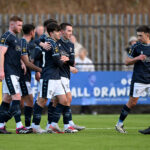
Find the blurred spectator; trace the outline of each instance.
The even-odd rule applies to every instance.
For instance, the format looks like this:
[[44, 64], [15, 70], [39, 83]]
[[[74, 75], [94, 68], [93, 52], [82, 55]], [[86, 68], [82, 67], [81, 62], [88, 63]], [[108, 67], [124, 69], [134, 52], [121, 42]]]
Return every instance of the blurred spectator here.
[[[128, 41], [128, 46], [127, 46], [123, 55], [123, 62], [125, 62], [125, 60], [127, 57], [131, 46], [135, 44], [137, 41], [137, 37], [135, 36], [131, 36]], [[125, 66], [124, 64], [124, 69], [125, 71], [132, 70], [133, 70], [133, 66], [132, 65], [128, 66]]]
[[35, 39], [39, 39], [40, 36], [44, 34], [44, 27], [42, 25], [38, 25], [35, 30]]
[[[93, 64], [92, 60], [90, 60], [87, 56], [87, 50], [85, 48], [81, 48], [79, 51], [79, 55], [76, 59], [75, 57], [76, 69], [77, 67], [78, 71], [85, 72], [91, 71], [95, 71], [95, 68]], [[90, 64], [92, 65], [89, 65]]]
[[[79, 51], [79, 55], [76, 59], [75, 57], [76, 69], [77, 67], [78, 71], [82, 72], [95, 71], [95, 68], [93, 64], [92, 60], [90, 60], [87, 56], [87, 50], [85, 48], [81, 48]], [[90, 114], [97, 114], [97, 113], [92, 111], [91, 106], [87, 105], [82, 105], [80, 111], [81, 114], [89, 113]], [[78, 63], [81, 63], [79, 66]], [[92, 65], [89, 65], [90, 64]]]
[[70, 39], [70, 40], [74, 45], [75, 57], [78, 57], [79, 55], [79, 50], [84, 47], [79, 43], [74, 35], [72, 35]]

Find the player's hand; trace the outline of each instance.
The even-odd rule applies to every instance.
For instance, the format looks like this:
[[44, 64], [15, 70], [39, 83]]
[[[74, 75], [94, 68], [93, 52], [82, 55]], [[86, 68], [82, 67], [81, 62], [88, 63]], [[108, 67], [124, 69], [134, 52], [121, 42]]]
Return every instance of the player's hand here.
[[35, 77], [36, 80], [39, 81], [41, 76], [40, 72], [36, 72]]
[[51, 46], [52, 45], [48, 42], [43, 43], [39, 44], [41, 45], [43, 49], [48, 50], [50, 50]]
[[5, 74], [4, 71], [0, 71], [0, 81], [1, 81], [5, 78]]
[[76, 73], [78, 72], [78, 69], [74, 67], [70, 67], [70, 71], [75, 74]]
[[138, 56], [137, 59], [142, 61], [146, 60], [147, 56], [142, 54]]
[[64, 62], [69, 61], [69, 57], [62, 55], [60, 60]]
[[24, 65], [23, 61], [21, 61], [21, 67], [24, 71], [24, 75], [27, 73], [27, 69], [25, 63]]

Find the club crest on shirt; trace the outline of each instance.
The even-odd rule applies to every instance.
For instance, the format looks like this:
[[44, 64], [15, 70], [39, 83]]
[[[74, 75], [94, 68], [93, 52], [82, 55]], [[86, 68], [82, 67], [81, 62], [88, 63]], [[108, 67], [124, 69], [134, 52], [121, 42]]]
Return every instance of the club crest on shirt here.
[[17, 51], [21, 51], [21, 47], [18, 45], [16, 45], [15, 50]]
[[6, 38], [2, 38], [1, 41], [2, 45], [4, 43], [5, 39]]
[[56, 53], [60, 52], [59, 51], [58, 47], [56, 47], [55, 50]]
[[23, 51], [25, 53], [27, 51], [26, 48], [23, 48], [22, 52]]

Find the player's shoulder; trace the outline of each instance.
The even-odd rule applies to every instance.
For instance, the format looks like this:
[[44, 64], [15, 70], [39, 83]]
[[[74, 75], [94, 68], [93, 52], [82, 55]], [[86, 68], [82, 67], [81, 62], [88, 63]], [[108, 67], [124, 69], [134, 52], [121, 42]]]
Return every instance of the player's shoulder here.
[[27, 42], [25, 38], [21, 38], [20, 40], [21, 42], [26, 44]]
[[40, 38], [41, 39], [46, 39], [47, 37], [47, 35], [45, 33], [41, 35]]
[[35, 52], [37, 50], [38, 51], [42, 51], [42, 48], [39, 46], [35, 46]]
[[142, 44], [141, 42], [136, 42], [135, 44], [131, 46], [131, 49], [135, 49], [143, 45]]
[[70, 45], [74, 46], [74, 43], [73, 43], [69, 40]]
[[52, 47], [56, 47], [57, 45], [56, 41], [49, 37], [47, 37], [46, 42], [49, 42], [50, 43]]
[[12, 33], [9, 31], [5, 32], [3, 35], [2, 33], [1, 40], [3, 40], [4, 41], [10, 39], [12, 37]]

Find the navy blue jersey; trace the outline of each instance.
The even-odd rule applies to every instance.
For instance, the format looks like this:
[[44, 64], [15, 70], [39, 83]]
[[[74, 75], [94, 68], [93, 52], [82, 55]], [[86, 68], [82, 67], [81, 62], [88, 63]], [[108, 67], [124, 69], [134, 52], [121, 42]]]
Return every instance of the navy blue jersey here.
[[48, 35], [44, 33], [45, 34], [41, 35], [39, 39], [35, 39], [35, 43], [39, 46], [39, 43], [42, 42], [44, 43], [46, 41], [47, 37], [50, 37]]
[[15, 75], [20, 77], [21, 69], [21, 51], [20, 42], [18, 38], [17, 39], [16, 35], [9, 31], [6, 32], [1, 36], [0, 41], [0, 45], [8, 48], [6, 54], [5, 52], [4, 65], [4, 69], [5, 75]]
[[64, 62], [60, 61], [60, 55], [57, 43], [52, 39], [49, 36], [46, 40], [47, 43], [48, 41], [51, 45], [51, 49], [50, 50], [46, 50], [42, 49], [43, 58], [42, 71], [41, 75], [41, 79], [45, 79], [47, 80], [51, 79], [56, 80], [60, 79], [59, 68], [60, 67], [64, 64], [62, 63]]
[[34, 59], [33, 57], [34, 61], [34, 64], [39, 67], [42, 68], [43, 61], [41, 60], [43, 60], [42, 49], [40, 46], [36, 46], [35, 48]]
[[[21, 44], [21, 55], [24, 56], [22, 55], [27, 55], [29, 57], [29, 61], [31, 61], [31, 52], [30, 45], [26, 40], [25, 38], [21, 38], [20, 42]], [[27, 72], [24, 76], [24, 70], [22, 70], [21, 75], [21, 80], [28, 81], [30, 82], [31, 80], [31, 72], [29, 68], [27, 66]]]
[[74, 44], [72, 43], [68, 40], [66, 40], [66, 41], [61, 38], [61, 39], [57, 41], [57, 42], [61, 55], [65, 55], [65, 56], [69, 57], [69, 61], [65, 63], [64, 63], [62, 67], [60, 67], [60, 76], [65, 77], [70, 79], [70, 66], [74, 66], [75, 60], [74, 48]]
[[35, 47], [38, 45], [36, 44], [34, 39], [32, 39], [28, 44], [28, 45], [30, 52], [30, 59], [33, 60], [34, 59]]
[[39, 39], [35, 39], [34, 41], [36, 44], [37, 45], [34, 50], [34, 56], [33, 54], [34, 63], [35, 65], [41, 68], [42, 66], [43, 61], [42, 60], [42, 49], [39, 45], [40, 42], [43, 42], [44, 43], [48, 37], [48, 35], [44, 33], [45, 34], [41, 35]]
[[150, 82], [150, 44], [143, 44], [139, 42], [138, 42], [134, 45], [133, 45], [129, 51], [129, 55], [127, 55], [131, 58], [133, 58], [139, 56], [141, 54], [143, 54], [147, 56], [146, 60], [142, 61], [141, 60], [137, 61], [134, 65], [132, 80], [133, 82], [142, 83], [149, 84]]

